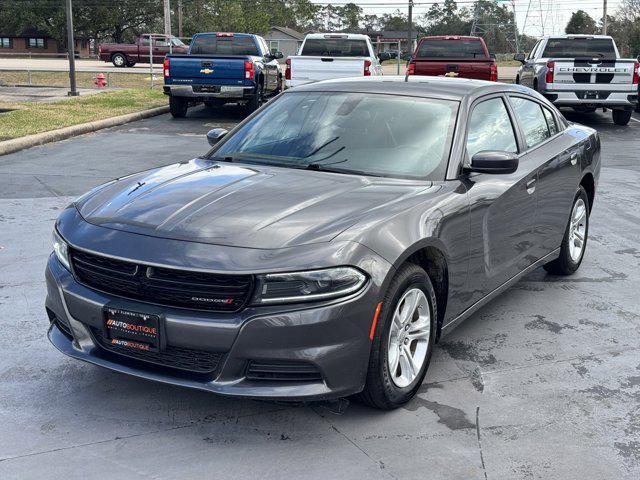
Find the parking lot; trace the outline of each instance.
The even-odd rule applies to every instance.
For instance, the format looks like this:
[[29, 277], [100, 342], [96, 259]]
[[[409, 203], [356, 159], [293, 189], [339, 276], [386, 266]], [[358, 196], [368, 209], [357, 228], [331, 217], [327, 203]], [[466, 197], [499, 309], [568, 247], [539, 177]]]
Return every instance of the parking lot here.
[[419, 396], [402, 409], [384, 413], [354, 403], [293, 405], [226, 398], [137, 379], [69, 359], [55, 350], [46, 339], [48, 322], [44, 309], [44, 267], [51, 248], [51, 231], [58, 212], [90, 187], [118, 176], [190, 158], [208, 150], [204, 134], [215, 126], [231, 127], [243, 117], [240, 110], [232, 106], [216, 111], [195, 107], [184, 121], [165, 115], [0, 157], [0, 343], [3, 353], [0, 357], [0, 478], [106, 478], [184, 478], [264, 478], [633, 479], [640, 478], [640, 195], [640, 117], [637, 112], [627, 128], [613, 125], [610, 114], [567, 115], [568, 119], [596, 127], [601, 132], [603, 167], [592, 218], [589, 245], [581, 269], [571, 277], [551, 277], [540, 268], [470, 318], [439, 345]]

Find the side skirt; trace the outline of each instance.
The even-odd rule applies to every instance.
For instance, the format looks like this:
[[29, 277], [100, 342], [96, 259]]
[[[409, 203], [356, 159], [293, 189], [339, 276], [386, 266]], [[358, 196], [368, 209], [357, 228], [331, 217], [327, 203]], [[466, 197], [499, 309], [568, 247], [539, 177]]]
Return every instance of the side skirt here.
[[441, 339], [452, 331], [461, 323], [483, 306], [508, 289], [516, 283], [523, 277], [540, 266], [558, 258], [560, 251], [559, 247], [545, 256], [538, 260], [522, 271], [491, 292], [471, 306], [455, 318], [442, 327], [440, 338]]

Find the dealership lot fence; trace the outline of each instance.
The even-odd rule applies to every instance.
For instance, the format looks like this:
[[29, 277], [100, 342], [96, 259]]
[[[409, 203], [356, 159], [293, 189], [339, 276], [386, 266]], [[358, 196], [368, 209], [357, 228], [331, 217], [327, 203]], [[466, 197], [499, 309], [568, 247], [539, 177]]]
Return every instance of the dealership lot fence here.
[[[105, 87], [120, 88], [161, 88], [163, 81], [161, 72], [155, 71], [152, 78], [150, 71], [131, 71], [121, 72], [103, 71], [97, 70], [76, 70], [76, 79], [78, 87], [85, 88], [99, 88], [96, 84], [96, 80], [99, 74], [104, 75]], [[54, 87], [69, 87], [69, 72], [64, 70], [31, 68], [23, 69], [0, 68], [0, 86], [31, 86]]]

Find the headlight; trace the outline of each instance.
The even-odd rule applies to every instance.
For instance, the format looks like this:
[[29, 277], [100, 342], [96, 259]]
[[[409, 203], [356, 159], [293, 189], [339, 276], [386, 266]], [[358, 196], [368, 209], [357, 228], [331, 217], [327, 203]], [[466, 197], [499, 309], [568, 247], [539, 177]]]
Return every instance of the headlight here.
[[358, 290], [365, 284], [367, 277], [357, 269], [350, 267], [339, 267], [326, 269], [299, 272], [259, 275], [256, 291], [253, 301], [254, 304], [288, 303], [330, 299], [345, 296]]
[[62, 238], [54, 228], [53, 237], [53, 249], [56, 256], [59, 261], [69, 270], [71, 270], [68, 253], [68, 245]]

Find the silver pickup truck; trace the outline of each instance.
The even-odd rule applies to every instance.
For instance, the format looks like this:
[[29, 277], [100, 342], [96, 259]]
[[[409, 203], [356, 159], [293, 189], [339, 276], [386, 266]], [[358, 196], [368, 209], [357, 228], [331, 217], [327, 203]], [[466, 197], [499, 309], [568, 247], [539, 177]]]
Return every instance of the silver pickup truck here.
[[539, 92], [558, 107], [567, 106], [581, 112], [592, 112], [599, 108], [611, 108], [614, 122], [619, 125], [627, 125], [638, 102], [638, 61], [633, 59], [621, 59], [614, 41], [610, 36], [596, 35], [563, 35], [561, 36], [546, 36], [539, 40], [528, 55], [516, 54], [513, 58], [522, 63], [516, 77], [516, 83], [530, 87]]

